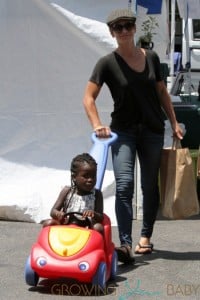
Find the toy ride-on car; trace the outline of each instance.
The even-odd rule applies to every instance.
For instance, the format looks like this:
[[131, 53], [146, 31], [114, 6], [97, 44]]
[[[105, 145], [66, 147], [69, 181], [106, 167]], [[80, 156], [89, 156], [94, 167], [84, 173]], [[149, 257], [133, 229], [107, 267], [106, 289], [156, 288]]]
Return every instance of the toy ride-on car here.
[[115, 251], [113, 242], [111, 240], [111, 227], [110, 220], [107, 215], [104, 214], [103, 224], [104, 228], [104, 236], [98, 232], [89, 228], [80, 227], [74, 224], [68, 225], [61, 225], [44, 227], [40, 233], [37, 242], [32, 247], [31, 253], [27, 260], [25, 268], [25, 279], [27, 284], [31, 286], [36, 286], [39, 280], [39, 277], [46, 278], [68, 278], [77, 280], [81, 282], [88, 283], [104, 288], [109, 279], [115, 279], [117, 268], [117, 255]]
[[[88, 228], [91, 226], [83, 227], [74, 224], [50, 226], [42, 228], [39, 234], [37, 241], [33, 245], [25, 266], [25, 280], [28, 285], [35, 286], [38, 284], [39, 278], [47, 278], [52, 279], [65, 278], [77, 280], [78, 282], [90, 283], [105, 289], [106, 282], [110, 279], [115, 279], [117, 268], [117, 255], [114, 244], [112, 241], [111, 224], [109, 217], [104, 213], [103, 223], [104, 231], [103, 235], [95, 230]], [[98, 188], [101, 188], [102, 180], [102, 176], [104, 175], [108, 152], [109, 145], [116, 139], [116, 136], [112, 134], [111, 138], [99, 142], [98, 139], [93, 136], [94, 145], [91, 151], [91, 155], [93, 155], [101, 169], [99, 173], [97, 173], [97, 182]]]

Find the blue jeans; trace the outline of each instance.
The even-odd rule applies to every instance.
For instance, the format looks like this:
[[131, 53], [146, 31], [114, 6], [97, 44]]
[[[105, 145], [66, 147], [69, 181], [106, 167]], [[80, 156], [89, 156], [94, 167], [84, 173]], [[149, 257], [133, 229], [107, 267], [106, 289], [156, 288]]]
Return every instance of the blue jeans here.
[[118, 139], [112, 146], [112, 155], [113, 167], [116, 183], [116, 194], [115, 207], [119, 233], [119, 237], [121, 245], [126, 244], [132, 246], [132, 227], [133, 213], [132, 202], [134, 190], [134, 172], [136, 153], [137, 153], [140, 164], [141, 172], [141, 185], [143, 196], [143, 224], [140, 236], [149, 238], [152, 236], [153, 228], [156, 218], [159, 206], [159, 197], [158, 178], [160, 162], [161, 152], [163, 146], [164, 134], [158, 134], [151, 131], [143, 126], [139, 125], [127, 132], [114, 131], [118, 134]]

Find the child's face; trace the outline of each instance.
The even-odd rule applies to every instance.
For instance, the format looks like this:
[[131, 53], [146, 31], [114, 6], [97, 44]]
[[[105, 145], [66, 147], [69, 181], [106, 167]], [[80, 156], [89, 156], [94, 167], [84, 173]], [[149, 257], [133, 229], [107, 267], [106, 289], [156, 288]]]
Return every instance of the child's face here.
[[89, 164], [85, 162], [86, 163], [81, 164], [77, 173], [73, 178], [76, 184], [78, 191], [86, 192], [90, 192], [94, 187], [96, 183], [96, 170], [97, 172], [96, 166], [90, 165]]

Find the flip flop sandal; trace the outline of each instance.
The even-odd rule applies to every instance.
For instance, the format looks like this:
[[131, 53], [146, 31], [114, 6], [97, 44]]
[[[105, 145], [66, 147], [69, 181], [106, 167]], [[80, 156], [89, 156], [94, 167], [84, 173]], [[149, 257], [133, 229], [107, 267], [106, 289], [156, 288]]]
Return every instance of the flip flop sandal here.
[[128, 263], [134, 263], [135, 261], [135, 260], [132, 253], [131, 249], [127, 248], [129, 247], [125, 245], [120, 246], [122, 247], [116, 247], [115, 249], [117, 253], [118, 257], [118, 259], [119, 261], [127, 264]]
[[[139, 243], [136, 245], [140, 248], [137, 250], [135, 250], [135, 254], [151, 254], [153, 249], [153, 244], [151, 243], [152, 244], [142, 245]], [[146, 251], [140, 251], [140, 249], [146, 249]]]

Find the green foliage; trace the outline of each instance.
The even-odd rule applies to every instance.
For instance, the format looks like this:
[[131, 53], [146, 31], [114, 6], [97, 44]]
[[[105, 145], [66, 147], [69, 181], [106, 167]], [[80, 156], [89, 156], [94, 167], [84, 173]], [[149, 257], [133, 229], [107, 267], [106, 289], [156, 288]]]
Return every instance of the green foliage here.
[[143, 33], [143, 34], [139, 39], [139, 41], [150, 42], [152, 42], [153, 35], [155, 35], [156, 34], [154, 30], [159, 26], [157, 22], [156, 23], [156, 18], [152, 16], [149, 16], [148, 19], [143, 22], [141, 26], [141, 30]]

